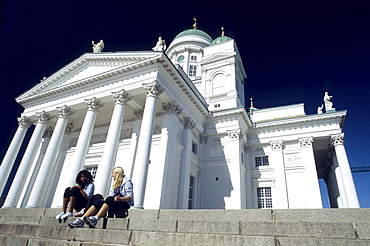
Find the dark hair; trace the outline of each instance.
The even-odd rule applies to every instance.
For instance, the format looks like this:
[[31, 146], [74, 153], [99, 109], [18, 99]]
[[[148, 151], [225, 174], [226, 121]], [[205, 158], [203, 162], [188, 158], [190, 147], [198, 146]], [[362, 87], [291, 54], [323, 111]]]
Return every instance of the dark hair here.
[[81, 170], [76, 177], [76, 183], [83, 187], [86, 185], [84, 184], [82, 184], [81, 181], [81, 176], [84, 175], [88, 180], [88, 182], [92, 182], [94, 181], [92, 176], [90, 172], [86, 170]]

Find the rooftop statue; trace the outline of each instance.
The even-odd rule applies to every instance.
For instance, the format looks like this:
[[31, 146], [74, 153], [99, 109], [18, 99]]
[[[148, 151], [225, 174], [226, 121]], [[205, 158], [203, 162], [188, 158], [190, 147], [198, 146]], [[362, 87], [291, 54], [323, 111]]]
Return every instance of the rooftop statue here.
[[322, 103], [321, 107], [318, 107], [317, 110], [317, 114], [321, 114], [324, 112], [322, 111], [324, 106]]
[[324, 100], [325, 108], [326, 112], [332, 110], [332, 111], [334, 110], [335, 112], [335, 108], [333, 108], [333, 103], [331, 101], [332, 96], [329, 96], [327, 91], [326, 93], [325, 91]]
[[152, 48], [153, 51], [164, 51], [166, 48], [166, 44], [165, 40], [162, 39], [162, 37], [159, 37], [157, 42], [155, 46], [155, 47]]
[[93, 49], [93, 53], [99, 53], [103, 50], [104, 46], [104, 44], [103, 40], [100, 40], [99, 42], [95, 44], [93, 40], [92, 43], [93, 46], [92, 49]]

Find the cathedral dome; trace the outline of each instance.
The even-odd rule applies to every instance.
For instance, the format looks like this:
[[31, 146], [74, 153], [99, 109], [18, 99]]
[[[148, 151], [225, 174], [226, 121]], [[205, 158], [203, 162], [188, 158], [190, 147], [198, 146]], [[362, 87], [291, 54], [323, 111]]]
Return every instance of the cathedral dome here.
[[206, 39], [210, 42], [213, 40], [210, 35], [209, 35], [205, 32], [198, 29], [189, 29], [184, 31], [183, 31], [177, 35], [174, 39], [174, 41], [179, 38], [181, 37], [188, 36], [198, 36], [202, 37]]
[[231, 40], [232, 40], [232, 38], [225, 36], [221, 36], [217, 38], [212, 41], [211, 45], [212, 45], [225, 42]]

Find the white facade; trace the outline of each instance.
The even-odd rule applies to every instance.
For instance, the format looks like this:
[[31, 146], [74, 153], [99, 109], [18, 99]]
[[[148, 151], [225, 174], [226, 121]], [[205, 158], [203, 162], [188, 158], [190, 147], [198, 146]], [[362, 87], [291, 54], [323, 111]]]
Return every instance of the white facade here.
[[227, 209], [262, 208], [322, 208], [318, 178], [324, 178], [327, 184], [331, 207], [360, 207], [343, 143], [342, 129], [346, 112], [332, 110], [322, 114], [306, 115], [302, 104], [263, 109], [245, 108], [244, 83], [246, 76], [235, 41], [223, 35], [214, 40], [206, 33], [197, 29], [189, 29], [179, 34], [165, 51], [86, 53], [61, 69], [16, 99], [24, 108], [17, 131], [0, 168], [0, 189], [3, 190], [25, 134], [32, 122], [35, 126], [17, 173], [3, 207], [60, 207], [64, 188], [73, 185], [76, 173], [83, 168], [94, 168], [96, 192], [107, 196], [111, 181], [110, 174], [113, 166], [121, 166], [134, 182], [135, 208], [158, 209], [174, 208]]

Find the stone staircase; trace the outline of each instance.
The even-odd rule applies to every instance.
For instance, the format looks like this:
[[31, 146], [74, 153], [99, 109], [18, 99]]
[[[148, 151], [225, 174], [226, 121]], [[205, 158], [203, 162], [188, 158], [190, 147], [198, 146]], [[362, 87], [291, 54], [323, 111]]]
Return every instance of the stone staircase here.
[[37, 245], [68, 246], [136, 245], [261, 245], [265, 246], [300, 245], [333, 245], [337, 246], [370, 245], [370, 209], [316, 209], [284, 210], [261, 210], [257, 209], [235, 210], [146, 210], [129, 210], [129, 216], [124, 219], [106, 219], [99, 221], [98, 227], [94, 229], [88, 228], [70, 229], [67, 224], [75, 219], [71, 218], [65, 223], [60, 224], [55, 220], [54, 216], [59, 213], [60, 209], [13, 209], [1, 208], [0, 213], [0, 245], [31, 246]]

